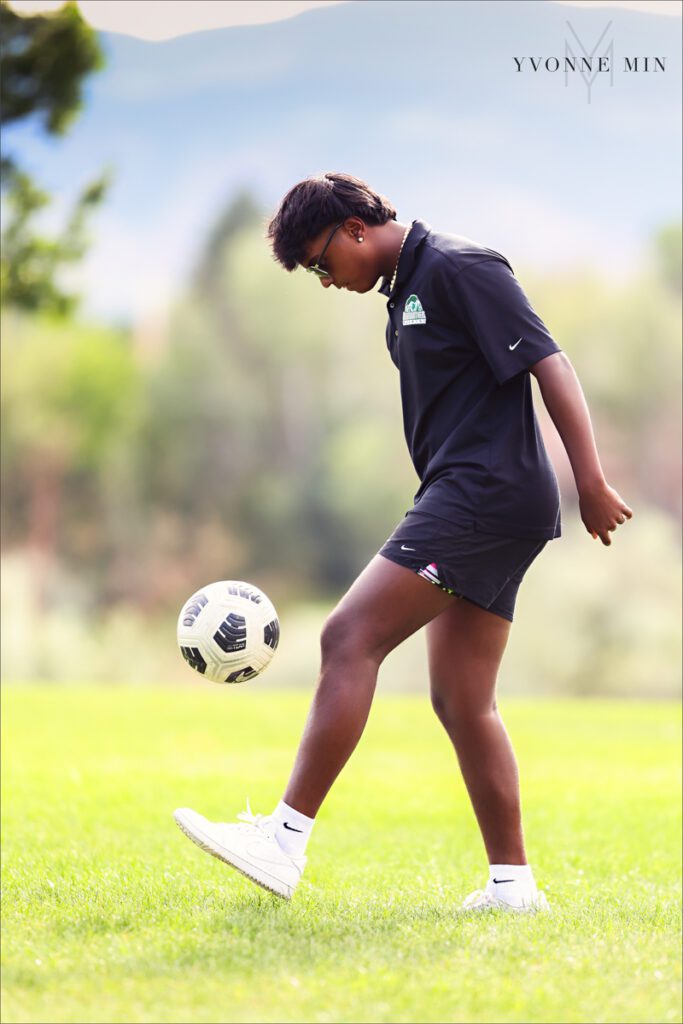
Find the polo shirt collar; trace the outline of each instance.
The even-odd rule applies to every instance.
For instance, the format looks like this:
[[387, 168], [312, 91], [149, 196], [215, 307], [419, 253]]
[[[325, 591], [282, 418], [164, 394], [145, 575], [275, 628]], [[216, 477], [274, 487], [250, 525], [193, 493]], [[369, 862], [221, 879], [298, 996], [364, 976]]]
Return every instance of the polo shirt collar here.
[[381, 286], [377, 290], [382, 294], [388, 297], [398, 291], [402, 283], [410, 276], [417, 258], [417, 250], [420, 244], [431, 231], [431, 227], [428, 223], [415, 218], [412, 223], [400, 254], [395, 284], [393, 293], [390, 289], [391, 278], [383, 278]]

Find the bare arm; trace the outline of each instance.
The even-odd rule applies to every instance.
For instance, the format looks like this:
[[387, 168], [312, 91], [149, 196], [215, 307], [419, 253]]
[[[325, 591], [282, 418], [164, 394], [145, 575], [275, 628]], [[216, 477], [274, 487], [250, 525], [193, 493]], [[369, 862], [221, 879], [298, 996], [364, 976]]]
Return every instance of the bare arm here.
[[573, 471], [578, 493], [582, 520], [587, 530], [596, 540], [598, 535], [606, 547], [612, 543], [609, 534], [633, 514], [617, 492], [607, 484], [600, 463], [587, 404], [578, 378], [570, 361], [563, 351], [544, 358], [528, 369], [537, 378], [544, 402], [565, 446]]

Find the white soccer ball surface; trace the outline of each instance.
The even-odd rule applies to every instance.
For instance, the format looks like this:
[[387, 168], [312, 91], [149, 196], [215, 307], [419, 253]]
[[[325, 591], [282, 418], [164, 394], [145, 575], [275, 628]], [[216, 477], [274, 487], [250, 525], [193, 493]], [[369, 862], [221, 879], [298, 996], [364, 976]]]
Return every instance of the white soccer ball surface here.
[[197, 591], [183, 606], [177, 624], [177, 638], [181, 654], [190, 666], [211, 681], [231, 684], [244, 682], [263, 672], [270, 662], [278, 645], [280, 629], [277, 613], [269, 598], [255, 585], [242, 581], [230, 581], [213, 582]]

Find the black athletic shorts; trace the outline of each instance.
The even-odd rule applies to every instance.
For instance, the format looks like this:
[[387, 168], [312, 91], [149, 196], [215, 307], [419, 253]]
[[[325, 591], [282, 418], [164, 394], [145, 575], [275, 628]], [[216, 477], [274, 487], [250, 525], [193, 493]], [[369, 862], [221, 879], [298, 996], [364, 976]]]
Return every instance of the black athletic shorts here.
[[547, 544], [547, 540], [513, 538], [481, 531], [475, 522], [460, 525], [423, 512], [409, 510], [379, 551], [381, 555], [400, 565], [411, 569], [445, 591], [471, 602], [512, 622], [517, 592], [526, 571]]

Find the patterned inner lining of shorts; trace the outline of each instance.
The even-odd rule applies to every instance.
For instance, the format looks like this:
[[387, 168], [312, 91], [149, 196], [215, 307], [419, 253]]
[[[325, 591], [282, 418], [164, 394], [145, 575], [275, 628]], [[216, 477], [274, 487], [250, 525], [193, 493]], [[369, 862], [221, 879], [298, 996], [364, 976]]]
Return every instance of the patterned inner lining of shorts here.
[[438, 586], [447, 593], [452, 594], [456, 594], [455, 590], [449, 588], [442, 584], [438, 574], [438, 566], [433, 562], [416, 571], [417, 574], [428, 580], [432, 583]]

